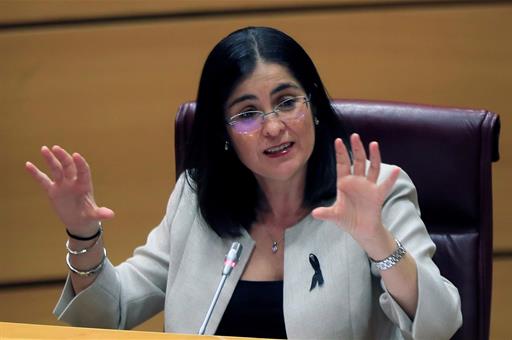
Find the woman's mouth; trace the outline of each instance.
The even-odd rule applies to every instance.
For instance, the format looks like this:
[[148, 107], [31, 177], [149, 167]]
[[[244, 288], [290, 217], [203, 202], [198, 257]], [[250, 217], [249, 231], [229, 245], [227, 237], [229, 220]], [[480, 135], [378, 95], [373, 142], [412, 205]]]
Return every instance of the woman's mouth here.
[[268, 156], [271, 157], [278, 157], [287, 154], [290, 150], [294, 144], [294, 142], [287, 142], [289, 143], [284, 143], [264, 150], [263, 153]]

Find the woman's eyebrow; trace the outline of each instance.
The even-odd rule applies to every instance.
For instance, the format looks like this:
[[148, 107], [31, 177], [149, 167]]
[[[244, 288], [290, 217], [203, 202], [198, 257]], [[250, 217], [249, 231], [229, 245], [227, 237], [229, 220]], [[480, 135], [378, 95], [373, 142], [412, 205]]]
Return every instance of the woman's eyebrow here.
[[285, 89], [292, 88], [299, 89], [301, 88], [297, 85], [293, 83], [283, 83], [281, 84], [280, 84], [271, 91], [271, 95], [273, 95]]
[[[245, 94], [233, 100], [227, 107], [227, 109], [231, 108], [233, 106], [238, 103], [242, 102], [246, 100], [257, 99], [257, 96], [256, 96], [252, 94]], [[297, 85], [293, 83], [283, 83], [281, 84], [280, 84], [271, 91], [271, 95], [273, 95], [285, 89], [290, 88], [300, 89], [301, 88]]]
[[227, 109], [231, 108], [231, 107], [240, 102], [247, 100], [253, 99], [257, 99], [258, 98], [254, 95], [250, 94], [245, 94], [247, 95], [243, 95], [233, 100], [227, 107]]

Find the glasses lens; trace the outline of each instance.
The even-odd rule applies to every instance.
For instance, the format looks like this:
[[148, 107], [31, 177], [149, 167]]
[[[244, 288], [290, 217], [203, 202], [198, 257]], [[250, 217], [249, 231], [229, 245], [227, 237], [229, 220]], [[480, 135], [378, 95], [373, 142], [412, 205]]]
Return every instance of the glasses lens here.
[[228, 120], [228, 124], [238, 133], [244, 134], [253, 132], [261, 128], [265, 116], [272, 114], [276, 114], [276, 117], [282, 120], [291, 120], [299, 118], [305, 114], [304, 105], [307, 101], [306, 96], [298, 96], [285, 99], [274, 108], [274, 110], [266, 114], [259, 111], [249, 111], [243, 112], [234, 116]]
[[275, 111], [278, 112], [281, 119], [287, 120], [299, 118], [300, 116], [304, 115], [303, 105], [301, 104], [305, 103], [305, 97], [301, 96], [290, 98], [285, 100], [276, 106]]
[[237, 115], [233, 117], [231, 121], [231, 125], [237, 133], [249, 133], [255, 131], [261, 127], [261, 119], [262, 113], [258, 111], [247, 111], [249, 112], [244, 112]]

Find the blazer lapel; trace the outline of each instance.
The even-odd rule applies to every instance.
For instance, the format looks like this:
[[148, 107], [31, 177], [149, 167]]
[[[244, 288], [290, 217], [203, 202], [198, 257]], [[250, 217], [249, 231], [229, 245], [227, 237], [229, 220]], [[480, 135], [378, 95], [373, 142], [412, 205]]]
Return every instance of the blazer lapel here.
[[200, 261], [196, 264], [197, 268], [202, 268], [201, 275], [202, 279], [199, 288], [203, 293], [195, 302], [197, 307], [196, 317], [197, 329], [198, 331], [205, 317], [214, 295], [222, 276], [223, 261], [233, 241], [240, 242], [243, 248], [239, 262], [227, 279], [214, 309], [206, 329], [205, 334], [214, 334], [220, 322], [237, 284], [245, 268], [254, 247], [254, 241], [244, 229], [240, 238], [221, 239], [215, 233], [213, 237], [208, 237], [202, 242], [201, 249], [208, 248], [207, 256], [202, 257]]
[[[228, 240], [224, 240], [223, 256], [227, 253], [233, 241], [240, 242], [243, 248], [239, 262], [226, 281], [210, 320], [206, 330], [206, 334], [214, 334], [220, 322], [238, 282], [243, 272], [252, 252], [255, 243], [248, 233], [247, 233], [244, 228], [242, 237]], [[221, 277], [222, 265], [219, 265], [218, 272], [218, 279], [214, 289], [216, 289]], [[208, 301], [208, 307], [211, 302], [211, 297]]]
[[[349, 236], [332, 223], [315, 220], [309, 216], [292, 228], [286, 231], [285, 253], [284, 294], [283, 298], [286, 329], [289, 338], [324, 338], [328, 339], [337, 338], [342, 334], [349, 338], [354, 338], [352, 329], [353, 323], [350, 317], [351, 292], [355, 297], [360, 288], [351, 286], [351, 272], [347, 269], [354, 260], [348, 255], [359, 251], [352, 248]], [[316, 272], [309, 259], [311, 255], [315, 257], [321, 270], [324, 281], [322, 285], [318, 284], [311, 290], [311, 281]], [[353, 274], [357, 275], [358, 270], [354, 270]], [[354, 265], [361, 267], [360, 262]]]

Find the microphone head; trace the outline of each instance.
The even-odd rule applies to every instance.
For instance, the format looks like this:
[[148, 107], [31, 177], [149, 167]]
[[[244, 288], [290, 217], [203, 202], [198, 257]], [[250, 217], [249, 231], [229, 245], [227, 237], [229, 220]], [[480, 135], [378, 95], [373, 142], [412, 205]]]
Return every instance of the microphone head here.
[[231, 272], [238, 262], [243, 248], [241, 244], [238, 242], [233, 242], [228, 252], [225, 257], [224, 265], [223, 269], [222, 274], [228, 276]]

